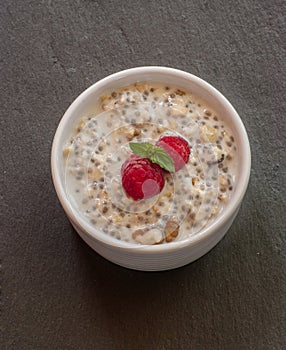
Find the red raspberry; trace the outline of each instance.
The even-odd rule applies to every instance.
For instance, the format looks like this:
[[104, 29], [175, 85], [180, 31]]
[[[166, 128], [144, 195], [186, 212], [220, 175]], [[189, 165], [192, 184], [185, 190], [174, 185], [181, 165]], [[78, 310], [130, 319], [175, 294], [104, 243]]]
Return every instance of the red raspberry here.
[[145, 198], [149, 198], [161, 192], [163, 188], [165, 183], [163, 173], [163, 171], [160, 166], [152, 162], [146, 158], [142, 158], [132, 155], [129, 159], [124, 162], [121, 169], [122, 183], [123, 187], [128, 195], [132, 197], [135, 201]]
[[190, 148], [188, 142], [184, 139], [180, 137], [176, 136], [162, 136], [164, 137], [160, 138], [156, 145], [162, 147], [170, 156], [173, 160], [174, 161], [175, 171], [179, 170], [188, 162], [190, 154]]

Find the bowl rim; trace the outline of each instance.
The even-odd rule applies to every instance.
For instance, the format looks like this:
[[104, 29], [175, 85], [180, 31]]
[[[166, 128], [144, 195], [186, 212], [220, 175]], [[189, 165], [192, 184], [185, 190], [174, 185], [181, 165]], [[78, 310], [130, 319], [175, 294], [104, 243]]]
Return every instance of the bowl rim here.
[[[247, 188], [249, 180], [251, 167], [251, 155], [248, 137], [243, 123], [235, 109], [222, 93], [206, 81], [190, 73], [174, 68], [159, 66], [143, 66], [123, 70], [112, 74], [100, 80], [93, 84], [85, 90], [73, 101], [64, 114], [59, 123], [53, 140], [51, 154], [51, 168], [52, 178], [57, 195], [61, 204], [70, 220], [93, 239], [110, 246], [111, 249], [118, 249], [131, 252], [140, 250], [139, 251], [145, 254], [161, 253], [175, 251], [185, 247], [194, 246], [208, 239], [227, 223], [235, 215], [238, 210]], [[62, 152], [60, 145], [60, 138], [63, 131], [68, 120], [79, 104], [82, 104], [86, 97], [114, 81], [127, 76], [134, 76], [145, 73], [147, 74], [154, 73], [173, 75], [191, 81], [205, 89], [225, 106], [235, 119], [236, 125], [236, 132], [239, 134], [242, 141], [241, 159], [242, 173], [242, 177], [239, 182], [242, 185], [236, 191], [221, 213], [208, 225], [201, 230], [195, 235], [181, 241], [177, 241], [159, 245], [138, 245], [114, 239], [92, 226], [85, 220], [78, 215], [68, 200], [60, 180], [60, 171], [57, 162], [59, 155], [61, 156]]]

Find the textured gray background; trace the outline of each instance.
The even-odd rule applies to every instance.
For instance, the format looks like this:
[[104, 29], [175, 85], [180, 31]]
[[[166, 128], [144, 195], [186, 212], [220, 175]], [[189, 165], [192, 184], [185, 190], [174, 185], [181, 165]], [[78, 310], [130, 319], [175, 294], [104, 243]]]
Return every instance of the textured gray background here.
[[[31, 1], [0, 0], [0, 61], [1, 73], [0, 96], [1, 120], [1, 199], [1, 308], [2, 328], [1, 349], [216, 349], [286, 349], [286, 326], [285, 177], [285, 134], [286, 9], [285, 1], [232, 0], [194, 1], [148, 1], [35, 0]], [[229, 233], [217, 247], [204, 257], [190, 265], [173, 271], [158, 273], [146, 273], [129, 270], [113, 265], [93, 252], [73, 231], [57, 199], [51, 180], [49, 161], [52, 139], [61, 116], [77, 95], [97, 80], [119, 70], [141, 65], [164, 65], [182, 69], [202, 77], [220, 90], [237, 109], [248, 131], [252, 150], [253, 161], [250, 185], [239, 214]]]

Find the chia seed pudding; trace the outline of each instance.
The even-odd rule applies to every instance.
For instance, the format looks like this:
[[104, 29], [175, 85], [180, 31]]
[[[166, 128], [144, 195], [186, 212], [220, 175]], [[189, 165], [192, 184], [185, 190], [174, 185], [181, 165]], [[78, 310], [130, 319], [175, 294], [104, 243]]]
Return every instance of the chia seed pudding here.
[[[221, 211], [230, 198], [235, 185], [235, 179], [237, 160], [235, 140], [230, 128], [224, 121], [209, 105], [191, 92], [174, 86], [168, 86], [157, 83], [140, 82], [117, 90], [107, 92], [96, 103], [92, 111], [81, 117], [63, 151], [65, 162], [65, 181], [67, 195], [74, 208], [87, 220], [98, 229], [117, 239], [136, 244], [163, 244], [188, 238], [199, 233], [201, 229], [213, 221]], [[165, 185], [161, 193], [151, 198], [137, 201], [127, 197], [122, 186], [120, 169], [123, 163], [132, 154], [128, 142], [148, 142], [154, 144], [161, 137], [166, 135], [175, 135], [183, 137], [189, 143], [191, 150], [189, 161], [182, 169], [175, 173], [165, 173]]]

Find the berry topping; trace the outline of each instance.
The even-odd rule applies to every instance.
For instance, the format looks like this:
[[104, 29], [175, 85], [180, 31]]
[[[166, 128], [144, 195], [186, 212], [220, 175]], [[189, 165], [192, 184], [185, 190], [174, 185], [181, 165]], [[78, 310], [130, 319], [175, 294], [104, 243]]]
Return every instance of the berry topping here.
[[190, 154], [190, 148], [188, 142], [184, 139], [180, 137], [176, 136], [162, 136], [156, 144], [156, 146], [160, 146], [162, 148], [169, 154], [172, 159], [174, 163], [175, 171], [179, 170], [188, 162]]
[[162, 168], [158, 165], [152, 162], [146, 158], [141, 158], [133, 155], [124, 162], [121, 169], [122, 183], [123, 187], [128, 195], [136, 201], [142, 199], [149, 198], [161, 192], [163, 188], [165, 183]]

